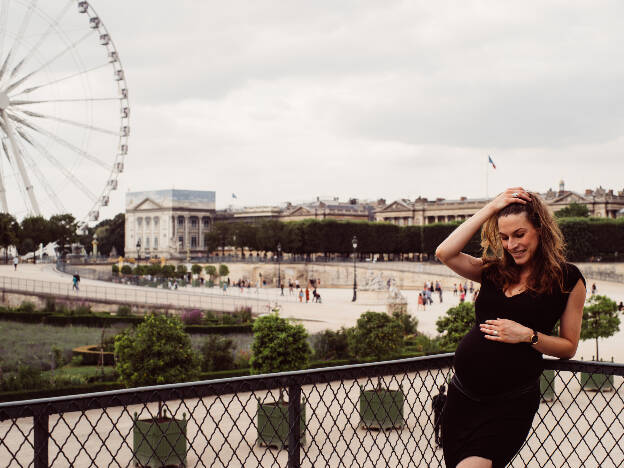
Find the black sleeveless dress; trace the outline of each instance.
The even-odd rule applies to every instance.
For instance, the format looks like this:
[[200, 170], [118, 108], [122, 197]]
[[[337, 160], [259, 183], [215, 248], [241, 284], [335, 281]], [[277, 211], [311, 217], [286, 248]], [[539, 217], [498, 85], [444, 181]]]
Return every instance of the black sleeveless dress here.
[[454, 358], [455, 376], [450, 385], [442, 422], [442, 440], [446, 467], [454, 467], [468, 456], [479, 456], [493, 461], [493, 468], [504, 467], [520, 449], [529, 431], [540, 401], [539, 377], [543, 369], [542, 355], [528, 343], [510, 344], [487, 340], [479, 328], [480, 324], [489, 319], [509, 319], [545, 334], [550, 334], [565, 309], [570, 292], [580, 279], [585, 285], [585, 280], [577, 267], [566, 263], [564, 270], [564, 291], [538, 295], [530, 292], [526, 292], [509, 297], [484, 275], [475, 305], [476, 323], [459, 344]]

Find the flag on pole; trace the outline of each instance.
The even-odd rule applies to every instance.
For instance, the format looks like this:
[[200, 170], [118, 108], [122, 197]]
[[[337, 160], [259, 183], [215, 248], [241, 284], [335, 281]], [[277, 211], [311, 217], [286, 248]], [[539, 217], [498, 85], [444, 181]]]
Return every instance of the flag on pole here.
[[491, 156], [488, 155], [488, 161], [492, 166], [495, 170], [496, 168], [496, 166], [493, 161], [491, 157]]
[[237, 196], [233, 193], [232, 192], [232, 197], [233, 199], [237, 199]]

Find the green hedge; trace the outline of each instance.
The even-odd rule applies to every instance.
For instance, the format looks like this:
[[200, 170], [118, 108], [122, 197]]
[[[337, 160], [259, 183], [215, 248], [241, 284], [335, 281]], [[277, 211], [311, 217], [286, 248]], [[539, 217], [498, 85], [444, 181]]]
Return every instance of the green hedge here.
[[[43, 323], [57, 326], [80, 325], [90, 327], [105, 328], [117, 323], [136, 324], [143, 322], [143, 316], [114, 316], [107, 313], [97, 313], [85, 315], [71, 315], [57, 314], [46, 312], [40, 312], [26, 313], [12, 310], [0, 309], [0, 320], [4, 320], [25, 323]], [[189, 325], [185, 326], [185, 331], [192, 334], [215, 334], [252, 333], [252, 323], [239, 324]]]

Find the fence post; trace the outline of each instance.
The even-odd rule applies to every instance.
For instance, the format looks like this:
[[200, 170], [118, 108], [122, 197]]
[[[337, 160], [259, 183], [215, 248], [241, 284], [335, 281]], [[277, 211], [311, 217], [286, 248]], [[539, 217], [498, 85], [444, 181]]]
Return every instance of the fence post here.
[[301, 385], [297, 383], [294, 383], [289, 386], [288, 396], [289, 402], [289, 423], [288, 446], [288, 468], [300, 468], [301, 464], [300, 456], [301, 442], [301, 409], [300, 405], [301, 401]]
[[48, 449], [49, 427], [49, 416], [45, 408], [38, 408], [33, 416], [34, 440], [34, 468], [48, 468]]

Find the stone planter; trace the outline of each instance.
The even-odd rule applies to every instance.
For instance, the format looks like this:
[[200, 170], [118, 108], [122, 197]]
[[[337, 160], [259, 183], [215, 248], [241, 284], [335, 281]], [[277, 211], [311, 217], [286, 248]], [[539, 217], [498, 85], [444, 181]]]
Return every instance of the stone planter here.
[[181, 468], [186, 466], [187, 441], [186, 434], [187, 422], [185, 413], [182, 420], [165, 417], [142, 420], [139, 420], [135, 412], [133, 427], [133, 451], [135, 467], [154, 468], [175, 466]]
[[396, 390], [378, 388], [370, 390], [366, 390], [361, 387], [359, 411], [361, 420], [360, 425], [367, 429], [382, 429], [401, 428], [404, 424], [404, 406], [405, 396], [401, 386]]
[[613, 375], [599, 374], [594, 374], [582, 372], [580, 376], [580, 380], [581, 388], [588, 391], [612, 391], [614, 388], [614, 380]]
[[[258, 405], [256, 418], [258, 433], [258, 437], [257, 441], [258, 445], [270, 446], [282, 449], [288, 446], [289, 426], [289, 413], [288, 402], [283, 401], [279, 402], [262, 403], [258, 397]], [[300, 435], [301, 445], [305, 444], [306, 419], [305, 408], [305, 398], [301, 403], [300, 428]]]
[[544, 370], [540, 377], [540, 392], [542, 401], [553, 401], [555, 398], [555, 377], [554, 370]]

